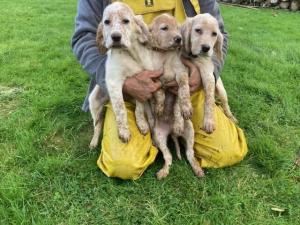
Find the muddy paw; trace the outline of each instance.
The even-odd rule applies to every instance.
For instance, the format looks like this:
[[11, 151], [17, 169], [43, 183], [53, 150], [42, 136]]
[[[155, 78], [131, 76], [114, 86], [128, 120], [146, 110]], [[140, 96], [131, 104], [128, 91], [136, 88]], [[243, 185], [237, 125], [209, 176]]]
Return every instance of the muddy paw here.
[[162, 169], [156, 173], [156, 176], [158, 180], [160, 180], [166, 177], [167, 177], [167, 176], [169, 173], [169, 171], [165, 169]]
[[129, 142], [129, 141], [131, 137], [130, 131], [127, 129], [122, 129], [124, 130], [119, 130], [119, 137], [121, 141], [125, 143]]
[[184, 124], [179, 123], [175, 123], [173, 126], [173, 130], [172, 128], [173, 133], [177, 136], [181, 136], [184, 132]]
[[215, 123], [213, 119], [204, 119], [203, 128], [203, 130], [207, 133], [212, 133], [216, 128], [216, 127]]
[[187, 106], [183, 106], [181, 112], [181, 113], [185, 120], [191, 119], [193, 111], [193, 109], [191, 105], [185, 105]]
[[229, 119], [233, 122], [237, 124], [238, 122], [238, 120], [232, 115], [228, 117], [230, 118]]
[[160, 104], [156, 105], [155, 110], [156, 115], [160, 117], [161, 116], [163, 115], [164, 110], [164, 106], [162, 105], [158, 105]]
[[140, 132], [144, 135], [146, 135], [149, 131], [149, 127], [148, 123], [144, 122], [139, 122], [137, 125], [139, 129]]
[[98, 138], [94, 138], [94, 136], [90, 143], [89, 147], [91, 150], [96, 148], [98, 144]]
[[201, 167], [198, 167], [193, 169], [194, 173], [197, 177], [204, 177], [205, 176], [204, 172]]
[[180, 160], [182, 160], [182, 157], [180, 151], [178, 152], [176, 152], [177, 158]]

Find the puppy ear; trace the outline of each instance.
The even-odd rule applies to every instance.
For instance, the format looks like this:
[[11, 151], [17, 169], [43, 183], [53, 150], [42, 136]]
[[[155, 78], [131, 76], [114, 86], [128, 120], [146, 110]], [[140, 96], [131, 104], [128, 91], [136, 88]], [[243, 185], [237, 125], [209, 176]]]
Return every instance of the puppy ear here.
[[158, 46], [155, 33], [153, 30], [154, 28], [154, 23], [152, 20], [152, 22], [148, 27], [149, 34], [148, 37], [148, 41], [152, 47], [156, 47]]
[[223, 53], [222, 49], [223, 45], [223, 36], [221, 32], [219, 31], [218, 30], [217, 40], [214, 46], [214, 52], [218, 60], [221, 61], [223, 60]]
[[144, 44], [144, 43], [148, 42], [149, 38], [149, 31], [147, 26], [144, 21], [142, 16], [140, 15], [136, 15], [135, 17], [134, 15], [134, 20], [137, 26], [137, 30], [138, 38], [139, 41]]
[[183, 48], [184, 52], [188, 53], [191, 52], [191, 32], [192, 24], [192, 20], [191, 18], [187, 18], [185, 22], [181, 25], [181, 31], [183, 42]]
[[97, 45], [101, 54], [105, 54], [107, 52], [107, 48], [105, 47], [105, 43], [103, 33], [103, 26], [102, 22], [101, 22], [98, 27], [97, 31], [96, 40]]

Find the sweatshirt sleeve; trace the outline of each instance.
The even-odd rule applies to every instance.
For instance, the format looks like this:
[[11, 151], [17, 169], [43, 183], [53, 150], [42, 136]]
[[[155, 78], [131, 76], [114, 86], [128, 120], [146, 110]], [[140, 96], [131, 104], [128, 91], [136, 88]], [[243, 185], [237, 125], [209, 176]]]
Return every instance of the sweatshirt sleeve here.
[[108, 0], [79, 0], [78, 5], [77, 11], [77, 15], [75, 21], [75, 31], [72, 37], [71, 43], [73, 52], [80, 63], [83, 67], [85, 71], [89, 74], [91, 79], [96, 81], [100, 86], [105, 85], [105, 67], [106, 55], [101, 55], [98, 49], [96, 42], [96, 34], [98, 25], [101, 20], [104, 8], [108, 4]]
[[199, 1], [200, 3], [201, 13], [209, 13], [213, 16], [218, 20], [220, 30], [223, 35], [223, 45], [222, 49], [223, 53], [223, 59], [221, 60], [219, 60], [215, 57], [213, 57], [214, 69], [214, 73], [216, 80], [220, 75], [220, 73], [223, 67], [225, 58], [227, 54], [228, 42], [228, 33], [225, 31], [224, 26], [224, 22], [222, 17], [220, 13], [219, 5], [216, 0], [201, 0]]

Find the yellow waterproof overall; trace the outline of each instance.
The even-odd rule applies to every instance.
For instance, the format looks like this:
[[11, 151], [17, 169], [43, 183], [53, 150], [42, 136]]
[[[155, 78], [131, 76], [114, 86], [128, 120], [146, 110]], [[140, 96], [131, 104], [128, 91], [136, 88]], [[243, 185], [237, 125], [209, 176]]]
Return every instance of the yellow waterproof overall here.
[[[134, 105], [126, 102], [129, 126], [132, 135], [129, 143], [124, 143], [119, 140], [116, 121], [111, 104], [107, 104], [103, 131], [103, 135], [101, 151], [97, 164], [104, 173], [110, 177], [117, 177], [123, 179], [130, 179], [135, 180], [139, 178], [149, 165], [153, 163], [159, 150], [152, 144], [150, 133], [145, 136], [140, 133], [135, 122]], [[247, 152], [247, 146], [245, 137], [243, 131], [227, 118], [219, 106], [215, 106], [214, 114], [216, 122], [216, 129], [212, 134], [208, 134], [200, 129], [203, 120], [204, 110], [204, 102], [205, 98], [203, 90], [201, 90], [191, 96], [192, 105], [194, 109], [192, 119], [195, 131], [195, 141], [194, 148], [196, 157], [199, 161], [200, 167], [211, 167], [216, 168], [228, 166], [238, 163], [243, 159]], [[175, 16], [179, 22], [183, 22], [186, 16], [184, 10], [181, 0], [121, 0], [133, 9], [135, 13], [143, 15], [145, 22], [149, 24], [154, 17], [162, 13], [169, 13]], [[200, 13], [200, 7], [197, 0], [190, 0], [194, 7], [196, 12]]]

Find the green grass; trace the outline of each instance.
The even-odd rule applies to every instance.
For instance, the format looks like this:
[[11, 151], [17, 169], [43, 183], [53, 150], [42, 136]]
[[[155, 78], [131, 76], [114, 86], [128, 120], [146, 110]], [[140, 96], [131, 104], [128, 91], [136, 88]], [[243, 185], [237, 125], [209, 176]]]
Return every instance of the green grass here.
[[[92, 122], [89, 114], [82, 113], [80, 108], [86, 92], [88, 77], [77, 62], [70, 49], [70, 38], [73, 32], [77, 1], [1, 0], [0, 12], [0, 166], [0, 224], [181, 224], [256, 224], [284, 224], [288, 225], [299, 224], [300, 218], [300, 168], [294, 165], [294, 161], [300, 148], [300, 87], [300, 14], [277, 11], [267, 10], [252, 10], [222, 6], [222, 11], [230, 37], [230, 49], [222, 76], [228, 92], [231, 106], [247, 136], [249, 147], [249, 153], [243, 162], [230, 168], [206, 170], [206, 178], [200, 179], [194, 177], [189, 165], [184, 161], [175, 160], [169, 176], [164, 181], [157, 181], [153, 175], [162, 165], [161, 156], [145, 173], [140, 180], [134, 182], [108, 178], [97, 168], [96, 163], [99, 151], [88, 151], [88, 145], [92, 132]], [[282, 208], [286, 211], [281, 213], [271, 210], [272, 206]]]

